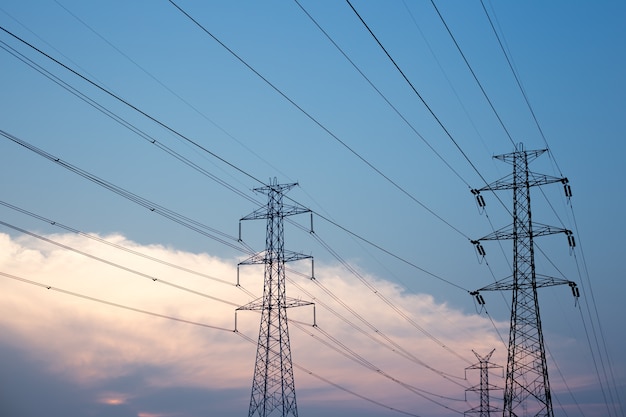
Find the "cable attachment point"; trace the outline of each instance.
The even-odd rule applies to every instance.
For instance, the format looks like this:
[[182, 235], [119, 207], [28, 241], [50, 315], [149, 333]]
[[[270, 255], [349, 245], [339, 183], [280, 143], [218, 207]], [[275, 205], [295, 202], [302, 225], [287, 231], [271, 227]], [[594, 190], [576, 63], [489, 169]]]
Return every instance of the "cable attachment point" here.
[[569, 182], [568, 178], [564, 178], [560, 181], [562, 182], [564, 187], [564, 191], [565, 195], [568, 200], [572, 197], [572, 192], [570, 184], [569, 186]]
[[474, 296], [476, 300], [477, 303], [482, 306], [485, 305], [485, 301], [483, 297], [479, 292], [480, 291], [472, 291], [474, 292], [470, 292], [470, 295]]
[[578, 287], [576, 283], [574, 282], [569, 282], [569, 285], [572, 291], [572, 293], [575, 299], [575, 305], [577, 305], [578, 301], [578, 300], [580, 297], [580, 292]]
[[480, 210], [481, 214], [486, 205], [486, 203], [482, 195], [481, 195], [479, 190], [475, 189], [471, 189], [471, 192], [474, 196], [475, 194], [477, 204], [479, 208], [479, 212]]
[[475, 245], [478, 255], [482, 258], [484, 258], [486, 254], [486, 252], [480, 241], [476, 240], [471, 240], [471, 243]]
[[574, 249], [576, 245], [575, 239], [573, 234], [571, 230], [566, 230], [565, 233], [567, 237], [568, 241], [568, 244], [570, 248], [570, 255]]

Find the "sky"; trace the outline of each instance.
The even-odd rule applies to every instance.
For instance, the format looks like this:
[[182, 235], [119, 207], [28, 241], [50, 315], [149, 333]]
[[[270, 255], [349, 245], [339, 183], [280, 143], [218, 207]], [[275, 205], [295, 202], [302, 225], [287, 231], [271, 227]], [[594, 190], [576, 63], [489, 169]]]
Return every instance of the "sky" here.
[[[516, 149], [550, 149], [531, 164], [532, 171], [570, 180], [573, 196], [566, 200], [560, 182], [531, 190], [533, 220], [573, 231], [577, 246], [571, 250], [563, 233], [535, 239], [537, 272], [576, 282], [582, 295], [576, 300], [566, 285], [538, 290], [555, 416], [625, 416], [626, 352], [623, 249], [626, 107], [625, 5], [618, 1], [522, 2], [439, 1], [257, 2], [6, 0], [0, 6], [0, 149], [2, 174], [0, 208], [0, 414], [13, 416], [184, 417], [242, 415], [248, 411], [260, 314], [235, 309], [262, 295], [263, 268], [237, 265], [265, 246], [266, 223], [239, 220], [265, 203], [267, 197], [254, 189], [270, 182], [297, 183], [284, 200], [313, 210], [285, 220], [285, 248], [314, 257], [287, 265], [287, 294], [316, 304], [287, 310], [299, 415], [454, 416], [478, 405], [478, 396], [465, 390], [479, 383], [479, 374], [468, 368], [494, 349], [490, 382], [502, 388], [507, 346], [511, 293], [481, 292], [487, 304], [480, 307], [468, 293], [511, 275], [512, 242], [483, 241], [486, 257], [479, 257], [471, 242], [511, 223], [512, 195], [507, 191], [481, 193], [487, 205], [481, 209], [470, 191], [509, 175], [511, 167], [492, 157]], [[502, 390], [492, 391], [492, 404], [502, 404]]]

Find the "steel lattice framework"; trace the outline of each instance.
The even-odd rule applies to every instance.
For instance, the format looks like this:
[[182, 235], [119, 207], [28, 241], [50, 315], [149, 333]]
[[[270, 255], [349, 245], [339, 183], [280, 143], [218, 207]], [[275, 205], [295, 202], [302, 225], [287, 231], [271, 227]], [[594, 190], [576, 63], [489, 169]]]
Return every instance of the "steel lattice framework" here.
[[490, 362], [490, 359], [495, 349], [483, 357], [474, 351], [473, 351], [479, 362], [465, 369], [467, 370], [480, 370], [480, 384], [469, 388], [466, 391], [478, 392], [480, 397], [480, 405], [465, 412], [464, 415], [478, 414], [481, 417], [490, 417], [492, 412], [502, 411], [498, 408], [490, 405], [490, 396], [489, 391], [494, 390], [503, 389], [489, 383], [489, 369], [497, 368], [501, 368], [501, 367]]
[[512, 294], [510, 325], [503, 412], [503, 416], [533, 415], [539, 417], [554, 417], [537, 291], [541, 287], [568, 284], [576, 297], [579, 293], [575, 283], [561, 279], [536, 275], [533, 238], [562, 232], [567, 235], [570, 246], [574, 246], [572, 232], [565, 229], [532, 223], [530, 188], [558, 182], [564, 183], [567, 198], [572, 195], [566, 178], [558, 178], [531, 172], [528, 168], [528, 164], [547, 150], [538, 150], [526, 151], [520, 143], [515, 152], [496, 156], [496, 158], [512, 165], [513, 173], [481, 189], [471, 190], [477, 197], [479, 205], [484, 205], [484, 201], [479, 193], [483, 191], [513, 190], [513, 221], [511, 225], [473, 242], [482, 256], [485, 252], [479, 241], [508, 239], [513, 241], [513, 276], [482, 288], [472, 294], [477, 296], [479, 303], [484, 303], [480, 291], [494, 291], [511, 290]]
[[296, 253], [285, 251], [283, 221], [284, 217], [311, 211], [299, 206], [284, 206], [282, 194], [298, 184], [277, 184], [275, 179], [269, 183], [271, 184], [254, 190], [268, 195], [267, 205], [240, 219], [249, 220], [266, 219], [267, 223], [265, 251], [259, 253], [240, 263], [240, 265], [265, 264], [263, 297], [236, 309], [238, 310], [258, 310], [262, 312], [248, 417], [258, 416], [265, 417], [278, 410], [281, 416], [298, 416], [286, 308], [309, 305], [313, 303], [286, 297], [285, 284], [285, 263], [312, 257]]

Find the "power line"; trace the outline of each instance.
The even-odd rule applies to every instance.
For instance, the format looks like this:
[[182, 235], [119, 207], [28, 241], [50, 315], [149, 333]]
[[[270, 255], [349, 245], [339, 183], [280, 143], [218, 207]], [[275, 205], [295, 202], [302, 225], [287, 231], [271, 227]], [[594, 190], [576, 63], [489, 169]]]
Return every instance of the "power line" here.
[[177, 152], [152, 136], [143, 131], [133, 124], [80, 91], [47, 70], [4, 42], [0, 40], [0, 47], [30, 67], [89, 105], [129, 130], [156, 147], [182, 162], [188, 166], [238, 195], [260, 206], [260, 203], [228, 183]]
[[[0, 201], [0, 204], [6, 207], [41, 221], [95, 241], [148, 260], [198, 276], [212, 280], [227, 285], [236, 286], [231, 282], [225, 280], [166, 261], [163, 259], [152, 256], [146, 254], [101, 238], [93, 234], [84, 232], [56, 221], [31, 212], [19, 207], [13, 205], [4, 201]], [[253, 295], [250, 292], [240, 285], [239, 287], [251, 296]]]
[[[59, 293], [118, 308], [147, 315], [201, 327], [233, 333], [253, 344], [257, 344], [254, 340], [248, 336], [236, 330], [207, 324], [166, 315], [132, 307], [90, 296], [70, 291], [60, 288], [27, 279], [3, 272], [0, 272], [1, 275], [7, 278]], [[326, 378], [294, 362], [294, 366], [307, 374], [316, 378], [331, 386], [349, 394], [379, 407], [405, 415], [413, 417], [422, 417], [419, 415], [395, 408], [349, 389]]]
[[[148, 115], [133, 105], [125, 101], [116, 95], [63, 64], [57, 60], [5, 29], [0, 26], [1, 29], [28, 46], [64, 68], [105, 92], [135, 110], [169, 130], [182, 137], [182, 135], [156, 119]], [[373, 246], [374, 246], [386, 253], [432, 276], [447, 282], [450, 283], [450, 282], [427, 271], [410, 262], [403, 259], [382, 248], [382, 247], [362, 238], [354, 233], [323, 216], [319, 214], [318, 215], [341, 229]], [[180, 155], [156, 141], [154, 138], [142, 136], [139, 132], [139, 134], [153, 144], [157, 145], [163, 150], [192, 167], [204, 173], [214, 179], [212, 175], [195, 164], [192, 163]], [[444, 219], [435, 212], [413, 197], [408, 194], [408, 195], [425, 209], [429, 212], [463, 236], [469, 240], [470, 238], [458, 229]], [[200, 147], [203, 150], [216, 157], [241, 172], [245, 172], [243, 170], [226, 161], [204, 148]], [[233, 187], [221, 182], [220, 183], [240, 195], [250, 200], [248, 196], [240, 192]], [[247, 64], [226, 46], [217, 39], [216, 40], [245, 64], [246, 66]], [[258, 205], [262, 205], [255, 200], [251, 200]], [[250, 177], [257, 180], [249, 174], [245, 174]], [[250, 69], [256, 73], [254, 69], [250, 67]], [[259, 73], [258, 75], [265, 80]], [[277, 88], [272, 85], [273, 88], [277, 89]], [[288, 97], [284, 97], [290, 101]], [[201, 25], [202, 29], [206, 31]], [[208, 31], [206, 32], [212, 36]], [[186, 140], [190, 141], [187, 137]], [[189, 17], [194, 21], [193, 18]], [[124, 125], [128, 127], [125, 123]], [[135, 130], [131, 129], [137, 133]]]
[[225, 245], [242, 252], [248, 254], [253, 252], [248, 248], [237, 238], [203, 224], [157, 204], [140, 196], [73, 165], [43, 150], [0, 129], [0, 135], [21, 146], [57, 164], [70, 171], [83, 177], [96, 184], [156, 213], [177, 223]]
[[[482, 8], [489, 22], [493, 32], [503, 53], [509, 67], [514, 77], [526, 104], [529, 110], [541, 136], [547, 149], [550, 149], [546, 138], [528, 98], [524, 88], [518, 75], [514, 68], [508, 53], [507, 53], [502, 41], [484, 4], [483, 0], [481, 0]], [[554, 162], [560, 176], [564, 176], [563, 175], [551, 150], [549, 154]]]
[[332, 38], [321, 26], [316, 20], [301, 4], [298, 0], [294, 0], [304, 13], [342, 55], [376, 92], [418, 137], [464, 184], [470, 187], [469, 183], [445, 160], [441, 154], [437, 152], [435, 148], [427, 141], [407, 119], [374, 84], [356, 64], [347, 54]]
[[405, 74], [369, 26], [354, 7], [349, 0], [345, 0], [355, 14], [382, 50], [407, 83], [411, 89], [417, 96], [448, 137], [470, 165], [485, 183], [487, 182], [479, 171], [448, 130], [440, 119], [435, 113]]
[[37, 234], [5, 222], [0, 220], [0, 225], [10, 228], [14, 230], [67, 250], [105, 264], [156, 282], [196, 295], [216, 301], [229, 305], [237, 307], [239, 304], [226, 300], [204, 293], [185, 287], [139, 271], [91, 254]]
[[263, 182], [250, 174], [211, 151], [197, 142], [186, 136], [145, 112], [136, 106], [125, 100], [118, 95], [93, 81], [43, 51], [1, 26], [0, 27], [1, 30], [20, 42], [59, 65], [98, 89], [122, 103], [165, 129], [181, 139], [191, 144], [251, 179], [258, 183], [263, 184]]
[[398, 190], [420, 206], [459, 234], [468, 239], [469, 237], [419, 200], [375, 166], [331, 131], [313, 116], [289, 97], [281, 90], [260, 73], [201, 24], [172, 0], [168, 0], [172, 5], [206, 34], [214, 40], [234, 57], [291, 104], [309, 119], [323, 130], [346, 149], [387, 181]]
[[[128, 103], [117, 96], [58, 61], [0, 26], [0, 28], [23, 43], [52, 60], [66, 69], [100, 89], [154, 121], [161, 126], [166, 126], [165, 124], [144, 113], [136, 107]], [[214, 179], [212, 175], [195, 164], [194, 164], [175, 152], [156, 141], [154, 138], [142, 135], [143, 132], [132, 129], [127, 122], [122, 124], [137, 133], [145, 139], [190, 166], [209, 176]], [[362, 238], [356, 234], [323, 216], [319, 214], [318, 215], [341, 229], [392, 256], [441, 280], [441, 278], [409, 262], [373, 243]], [[415, 199], [414, 200], [419, 204], [436, 217], [469, 240], [469, 237], [444, 219], [432, 210]], [[220, 180], [219, 182], [227, 188], [249, 200], [251, 198], [230, 186]], [[223, 160], [211, 152], [207, 150], [211, 155]], [[118, 117], [110, 116], [115, 120], [119, 122]], [[250, 200], [258, 205], [262, 205], [255, 200]], [[89, 103], [99, 109], [102, 107]], [[75, 95], [79, 94], [85, 96], [73, 89], [71, 89], [76, 91]], [[89, 99], [85, 101], [96, 103]], [[110, 115], [108, 111], [100, 110]], [[239, 167], [237, 171], [244, 172]], [[234, 166], [233, 164], [226, 162], [230, 166]], [[168, 130], [173, 131], [171, 128], [167, 127]], [[246, 174], [250, 177], [253, 178], [250, 174]], [[182, 135], [176, 132], [180, 136]]]
[[199, 109], [173, 90], [130, 56], [124, 52], [86, 22], [57, 0], [54, 0], [59, 6], [84, 26], [136, 67], [183, 103], [188, 107], [226, 135], [247, 151], [266, 164], [274, 170], [284, 176], [286, 175], [255, 152], [221, 126]]
[[8, 273], [0, 272], [2, 276], [52, 291], [75, 297], [122, 309], [152, 316], [166, 319], [193, 325], [223, 331], [234, 332], [234, 330], [202, 323], [179, 318], [152, 312], [128, 306], [98, 298], [66, 290], [13, 275]]
[[475, 72], [467, 59], [460, 46], [444, 18], [435, 4], [434, 0], [430, 0], [432, 5], [448, 33], [466, 65], [480, 89], [482, 93], [506, 134], [513, 146], [516, 146], [515, 142], [512, 137], [499, 114], [495, 108], [491, 100], [485, 90], [482, 84], [478, 78]]

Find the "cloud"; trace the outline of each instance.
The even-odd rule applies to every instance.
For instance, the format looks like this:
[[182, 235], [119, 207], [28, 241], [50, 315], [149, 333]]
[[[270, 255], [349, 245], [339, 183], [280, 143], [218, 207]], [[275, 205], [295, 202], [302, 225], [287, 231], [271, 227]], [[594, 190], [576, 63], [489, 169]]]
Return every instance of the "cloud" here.
[[[101, 387], [122, 378], [134, 378], [138, 383], [127, 390], [108, 389], [98, 393], [93, 402], [114, 406], [133, 403], [138, 390], [158, 390], [183, 387], [205, 390], [240, 390], [247, 393], [251, 384], [256, 347], [239, 336], [246, 335], [255, 341], [261, 315], [243, 310], [238, 315], [238, 333], [233, 332], [236, 306], [250, 302], [254, 298], [235, 285], [237, 259], [219, 259], [206, 254], [193, 254], [157, 245], [139, 245], [119, 235], [104, 236], [106, 240], [176, 265], [212, 276], [217, 280], [184, 272], [74, 234], [51, 235], [47, 238], [148, 275], [141, 276], [30, 237], [13, 238], [0, 233], [0, 271], [50, 286], [51, 290], [0, 276], [0, 343], [20, 349], [50, 373], [83, 386]], [[475, 360], [472, 348], [483, 354], [498, 346], [494, 360], [503, 364], [504, 350], [489, 321], [477, 315], [468, 315], [443, 303], [437, 303], [430, 295], [409, 293], [397, 284], [363, 273], [369, 286], [337, 266], [316, 265], [316, 282], [294, 274], [289, 277], [288, 296], [316, 301], [317, 327], [313, 327], [312, 307], [289, 309], [290, 334], [300, 404], [337, 400], [362, 402], [317, 377], [324, 378], [367, 397], [399, 408], [425, 404], [438, 408], [431, 399], [465, 410], [464, 391], [471, 383], [464, 380], [464, 369]], [[224, 330], [192, 325], [127, 310], [58, 292], [57, 288], [142, 310], [218, 327]], [[241, 269], [241, 283], [255, 296], [262, 295], [262, 267], [247, 267]]]

